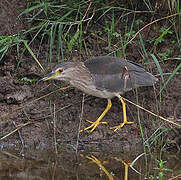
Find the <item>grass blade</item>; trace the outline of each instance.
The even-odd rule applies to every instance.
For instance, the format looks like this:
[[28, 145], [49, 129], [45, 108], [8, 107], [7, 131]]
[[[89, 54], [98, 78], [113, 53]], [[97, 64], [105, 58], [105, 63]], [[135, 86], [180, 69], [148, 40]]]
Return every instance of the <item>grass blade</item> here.
[[27, 41], [23, 41], [24, 44], [26, 48], [29, 52], [31, 55], [35, 60], [42, 70], [45, 71], [45, 70], [38, 60], [33, 52], [29, 46], [28, 47]]
[[152, 57], [156, 65], [161, 77], [163, 83], [164, 83], [164, 79], [162, 70], [158, 60], [157, 59], [154, 54], [151, 54]]
[[161, 93], [168, 83], [174, 76], [181, 68], [181, 62], [174, 70], [167, 80], [164, 84], [160, 91], [160, 95]]

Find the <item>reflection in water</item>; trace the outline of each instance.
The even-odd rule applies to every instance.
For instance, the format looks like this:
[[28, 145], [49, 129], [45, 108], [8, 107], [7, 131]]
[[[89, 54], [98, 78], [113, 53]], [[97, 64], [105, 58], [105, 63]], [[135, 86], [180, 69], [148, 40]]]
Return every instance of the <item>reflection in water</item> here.
[[95, 156], [91, 155], [92, 156], [86, 156], [87, 159], [91, 159], [90, 160], [98, 165], [102, 171], [104, 171], [107, 176], [108, 176], [109, 180], [113, 180], [113, 177], [106, 169], [102, 164]]
[[[113, 180], [141, 179], [159, 179], [160, 174], [162, 174], [164, 178], [162, 179], [168, 179], [170, 178], [175, 179], [181, 177], [181, 160], [179, 155], [171, 155], [166, 154], [160, 158], [162, 158], [158, 164], [159, 155], [149, 156], [144, 155], [140, 156], [137, 154], [131, 154], [131, 152], [97, 152], [81, 152], [81, 154], [76, 154], [75, 151], [65, 150], [59, 150], [57, 154], [51, 151], [26, 151], [23, 155], [19, 155], [18, 152], [6, 151], [0, 151], [0, 179], [46, 179], [64, 180], [68, 179], [73, 180], [87, 180], [91, 179], [99, 180], [106, 179]], [[164, 162], [161, 166], [161, 162]]]
[[[91, 155], [92, 156], [84, 156], [88, 159], [90, 159], [90, 160], [98, 165], [102, 171], [104, 171], [107, 176], [109, 180], [114, 180], [113, 176], [108, 172], [106, 168], [102, 165], [101, 161], [98, 160], [95, 156]], [[133, 163], [126, 162], [123, 160], [121, 160], [116, 157], [114, 159], [118, 161], [121, 161], [125, 167], [124, 176], [124, 180], [128, 180], [128, 170], [129, 166]]]

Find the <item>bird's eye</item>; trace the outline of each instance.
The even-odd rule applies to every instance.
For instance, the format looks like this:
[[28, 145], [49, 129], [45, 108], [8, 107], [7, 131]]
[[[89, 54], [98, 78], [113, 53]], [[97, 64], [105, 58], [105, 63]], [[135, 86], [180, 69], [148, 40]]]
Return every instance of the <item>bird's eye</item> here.
[[58, 69], [58, 72], [61, 73], [63, 72], [63, 69]]

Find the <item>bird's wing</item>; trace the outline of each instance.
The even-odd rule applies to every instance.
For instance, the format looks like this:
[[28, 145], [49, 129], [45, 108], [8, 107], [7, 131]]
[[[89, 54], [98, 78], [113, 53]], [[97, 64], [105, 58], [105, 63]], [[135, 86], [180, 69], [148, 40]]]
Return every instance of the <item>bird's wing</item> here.
[[85, 67], [86, 67], [94, 80], [95, 85], [98, 89], [107, 90], [111, 92], [121, 92], [128, 91], [134, 88], [142, 86], [151, 86], [156, 82], [156, 78], [145, 70], [143, 67], [137, 64], [130, 61], [126, 61], [125, 59], [122, 59], [114, 57], [105, 56], [101, 56], [99, 57], [93, 58], [88, 60], [84, 62]]
[[100, 56], [88, 60], [84, 62], [84, 64], [91, 74], [103, 74], [101, 75], [110, 74], [115, 74], [120, 73], [122, 68], [125, 66], [127, 61], [126, 60], [114, 57], [106, 56]]

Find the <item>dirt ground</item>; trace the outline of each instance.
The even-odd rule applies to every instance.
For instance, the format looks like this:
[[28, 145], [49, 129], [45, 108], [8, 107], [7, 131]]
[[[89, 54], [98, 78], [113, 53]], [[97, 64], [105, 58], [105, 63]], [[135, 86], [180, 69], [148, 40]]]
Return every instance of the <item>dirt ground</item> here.
[[[80, 129], [88, 126], [87, 120], [95, 121], [97, 117], [101, 114], [106, 106], [107, 100], [86, 95], [83, 108], [83, 115], [81, 120], [81, 113], [83, 98], [83, 93], [73, 88], [69, 88], [65, 90], [61, 90], [45, 97], [43, 96], [54, 91], [59, 88], [68, 86], [63, 82], [52, 81], [38, 84], [18, 81], [23, 77], [39, 79], [44, 75], [38, 66], [31, 56], [27, 54], [23, 57], [23, 60], [17, 70], [16, 66], [18, 62], [17, 57], [11, 50], [3, 59], [0, 63], [0, 137], [3, 137], [9, 133], [13, 134], [0, 141], [0, 149], [13, 148], [19, 148], [23, 146], [24, 148], [43, 149], [54, 148], [55, 138], [59, 146], [63, 145], [69, 147], [76, 149], [78, 140], [79, 149], [93, 148], [116, 149], [122, 150], [139, 149], [142, 145], [142, 140], [140, 129], [140, 125], [143, 127], [143, 133], [146, 139], [150, 137], [160, 126], [167, 128], [172, 126], [140, 110], [140, 124], [138, 118], [138, 109], [134, 106], [127, 103], [127, 110], [128, 120], [135, 123], [132, 125], [126, 126], [115, 133], [108, 128], [117, 125], [122, 121], [122, 106], [118, 99], [112, 99], [113, 106], [104, 119], [109, 125], [101, 125], [92, 133], [86, 132], [78, 133], [80, 124]], [[159, 81], [154, 88], [152, 87], [138, 88], [139, 104], [149, 110], [167, 118], [173, 118], [175, 122], [180, 123], [178, 120], [181, 113], [181, 75], [176, 75], [169, 83], [167, 87], [163, 92], [161, 103], [158, 95], [161, 83], [161, 79], [158, 75]], [[16, 33], [24, 29], [25, 26], [21, 19], [17, 18], [24, 5], [19, 0], [14, 0], [13, 3], [4, 2], [0, 2], [0, 35], [8, 35]], [[168, 148], [179, 147], [181, 142], [179, 138], [180, 129], [174, 129], [165, 134], [164, 139]], [[171, 61], [167, 63], [161, 64], [163, 72], [172, 72], [177, 64]], [[136, 91], [130, 91], [123, 96], [133, 102], [136, 102]], [[138, 53], [130, 49], [130, 60], [137, 62], [139, 61]], [[81, 57], [83, 53], [75, 52], [71, 60], [85, 60], [89, 57]], [[154, 74], [159, 74], [156, 68], [153, 64], [148, 70]], [[39, 59], [43, 64], [43, 55]], [[17, 128], [20, 128], [17, 132], [11, 133]], [[51, 65], [47, 69], [51, 72]], [[93, 51], [94, 56], [99, 55]], [[165, 80], [169, 77], [165, 75]], [[36, 46], [34, 50], [36, 53]]]

